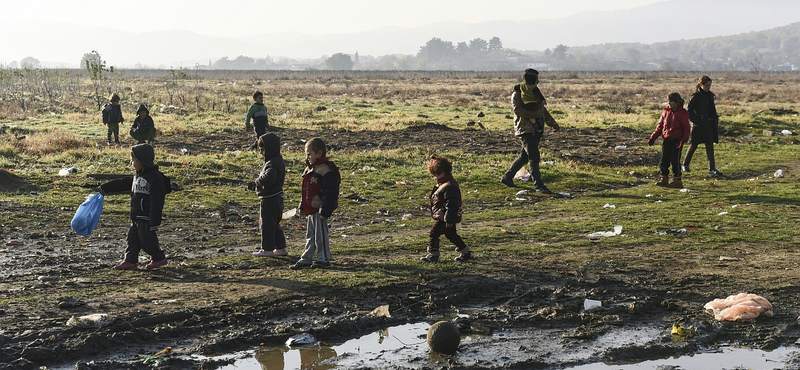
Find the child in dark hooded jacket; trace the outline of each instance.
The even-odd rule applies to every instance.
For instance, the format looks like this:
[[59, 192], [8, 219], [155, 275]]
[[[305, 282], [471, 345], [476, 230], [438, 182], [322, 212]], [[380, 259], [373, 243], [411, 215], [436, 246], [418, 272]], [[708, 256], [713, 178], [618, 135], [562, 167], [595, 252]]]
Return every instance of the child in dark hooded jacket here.
[[257, 257], [287, 256], [285, 235], [280, 224], [284, 207], [283, 188], [286, 173], [284, 160], [280, 152], [280, 139], [275, 133], [267, 133], [258, 138], [257, 145], [265, 162], [255, 183], [256, 187], [256, 192], [260, 200], [261, 249], [252, 254]]
[[161, 224], [165, 196], [171, 189], [169, 178], [163, 175], [154, 162], [154, 148], [148, 144], [141, 144], [131, 147], [131, 164], [136, 172], [134, 176], [113, 180], [100, 185], [100, 191], [103, 195], [127, 192], [131, 192], [131, 208], [130, 212], [131, 222], [127, 237], [127, 246], [125, 250], [124, 259], [113, 268], [119, 270], [133, 270], [138, 269], [138, 254], [142, 250], [151, 256], [151, 262], [145, 267], [151, 269], [158, 268], [169, 263], [160, 246], [156, 232]]

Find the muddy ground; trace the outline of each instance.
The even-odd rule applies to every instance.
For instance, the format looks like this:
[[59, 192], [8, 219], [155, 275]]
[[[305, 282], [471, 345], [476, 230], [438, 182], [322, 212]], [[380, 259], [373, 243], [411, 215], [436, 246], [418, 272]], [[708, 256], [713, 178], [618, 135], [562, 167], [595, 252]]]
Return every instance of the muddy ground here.
[[[172, 354], [148, 365], [136, 360], [168, 347], [178, 351], [209, 356], [254, 348], [259, 345], [281, 345], [291, 335], [308, 331], [323, 341], [343, 340], [383, 326], [408, 322], [433, 321], [470, 308], [472, 327], [483, 332], [516, 330], [523, 332], [547, 330], [554, 334], [547, 338], [530, 337], [525, 341], [494, 337], [462, 345], [457, 355], [435, 364], [421, 357], [392, 365], [397, 368], [420, 369], [458, 368], [553, 369], [599, 361], [635, 362], [689, 353], [722, 344], [737, 344], [767, 350], [794, 343], [800, 337], [797, 250], [733, 244], [702, 252], [679, 253], [647, 245], [633, 245], [613, 251], [596, 244], [603, 257], [590, 264], [576, 264], [569, 253], [586, 254], [587, 249], [534, 259], [498, 254], [469, 263], [492, 266], [492, 274], [433, 279], [424, 277], [375, 292], [365, 292], [311, 285], [289, 279], [269, 277], [272, 269], [287, 269], [293, 258], [236, 260], [230, 263], [215, 263], [209, 258], [229, 254], [246, 255], [253, 251], [253, 236], [241, 230], [256, 231], [256, 202], [231, 203], [241, 211], [218, 218], [205, 210], [169, 220], [173, 225], [158, 232], [172, 264], [158, 271], [108, 272], [123, 250], [126, 227], [125, 217], [105, 217], [92, 237], [80, 237], [71, 232], [68, 225], [75, 209], [35, 209], [1, 199], [0, 298], [11, 302], [0, 309], [0, 369], [74, 368], [79, 369], [215, 369], [230, 362], [223, 360], [201, 360]], [[519, 143], [508, 133], [477, 130], [453, 130], [441, 125], [430, 124], [394, 132], [326, 132], [324, 137], [338, 151], [409, 145], [443, 149], [442, 135], [466, 151], [516, 153]], [[547, 133], [543, 146], [556, 157], [602, 166], [655, 165], [658, 154], [635, 146], [645, 135], [620, 127], [606, 129], [570, 129]], [[778, 307], [774, 317], [746, 323], [718, 323], [702, 307], [709, 300], [740, 292], [758, 292]], [[212, 151], [239, 149], [250, 139], [247, 133], [230, 132], [214, 137], [193, 137], [177, 143], [167, 137], [157, 145], [175, 150]], [[663, 334], [645, 343], [598, 349], [587, 357], [569, 356], [570, 352], [591, 350], [599, 336], [634, 328], [656, 328]], [[71, 317], [108, 312], [115, 320], [106, 326], [84, 328], [65, 325]], [[5, 171], [2, 180], [3, 191], [30, 191], [21, 179]], [[310, 130], [279, 130], [284, 142], [297, 143], [318, 133]], [[678, 341], [671, 338], [670, 329], [676, 323], [696, 327], [696, 335]], [[334, 268], [345, 271], [362, 268], [360, 259], [334, 255]], [[16, 213], [45, 215], [49, 221], [34, 225], [14, 224]], [[586, 297], [603, 301], [603, 308], [589, 312], [582, 311]], [[370, 310], [389, 303], [392, 318], [370, 316]], [[470, 356], [491, 346], [497, 355], [475, 360]], [[297, 257], [301, 231], [288, 232]], [[18, 299], [33, 294], [53, 298], [34, 302]], [[137, 293], [120, 293], [120, 286], [138, 285]], [[216, 244], [214, 239], [243, 240], [238, 245]], [[388, 234], [351, 237], [380, 240]], [[633, 174], [631, 183], [652, 181]], [[363, 362], [359, 369], [384, 368]], [[629, 145], [628, 150], [614, 150], [616, 145]]]

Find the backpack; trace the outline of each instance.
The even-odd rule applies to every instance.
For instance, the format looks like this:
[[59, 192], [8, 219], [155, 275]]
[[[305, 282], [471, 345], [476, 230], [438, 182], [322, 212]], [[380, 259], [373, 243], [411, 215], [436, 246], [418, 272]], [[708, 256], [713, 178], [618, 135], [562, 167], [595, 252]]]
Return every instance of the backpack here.
[[112, 111], [112, 104], [106, 104], [103, 109], [102, 112], [102, 122], [107, 125], [110, 121], [110, 115]]

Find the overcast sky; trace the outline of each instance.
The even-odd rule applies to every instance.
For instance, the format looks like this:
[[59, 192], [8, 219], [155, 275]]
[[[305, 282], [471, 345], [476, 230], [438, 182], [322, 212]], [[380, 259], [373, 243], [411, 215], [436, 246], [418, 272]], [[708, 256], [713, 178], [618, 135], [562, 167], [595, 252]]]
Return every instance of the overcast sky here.
[[496, 20], [524, 20], [561, 17], [591, 10], [610, 10], [627, 9], [658, 2], [663, 0], [399, 0], [268, 0], [264, 1], [244, 0], [144, 0], [130, 1], [110, 0], [100, 1], [78, 0], [3, 0], [0, 15], [0, 32], [13, 32], [13, 25], [33, 20], [42, 22], [41, 33], [58, 32], [47, 27], [48, 21], [105, 27], [133, 32], [159, 31], [181, 29], [209, 36], [236, 36], [293, 31], [310, 34], [358, 32], [388, 26], [410, 27], [451, 20], [475, 23]]

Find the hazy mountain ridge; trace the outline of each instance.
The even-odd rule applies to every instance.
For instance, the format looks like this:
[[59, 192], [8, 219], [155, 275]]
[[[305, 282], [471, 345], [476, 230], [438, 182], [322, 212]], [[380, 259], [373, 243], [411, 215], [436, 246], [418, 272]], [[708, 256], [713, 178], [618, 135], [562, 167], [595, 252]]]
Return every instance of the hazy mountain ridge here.
[[[313, 35], [297, 33], [278, 33], [228, 38], [217, 38], [180, 30], [157, 32], [118, 31], [82, 25], [49, 24], [55, 31], [44, 37], [36, 37], [33, 30], [42, 28], [40, 23], [22, 24], [0, 34], [0, 45], [16, 45], [19, 38], [25, 39], [24, 45], [5, 47], [0, 53], [0, 64], [9, 64], [9, 55], [33, 56], [45, 65], [61, 63], [76, 67], [84, 53], [97, 49], [110, 65], [130, 68], [139, 66], [189, 68], [225, 57], [234, 58], [241, 55], [257, 58], [286, 56], [295, 59], [314, 59], [339, 53], [379, 56], [393, 54], [413, 55], [433, 37], [455, 43], [481, 38], [487, 40], [495, 36], [501, 39], [505, 48], [522, 51], [544, 50], [563, 43], [576, 51], [582, 46], [622, 43], [640, 43], [645, 44], [733, 35], [768, 29], [800, 21], [800, 2], [795, 0], [767, 0], [756, 4], [742, 0], [670, 0], [626, 10], [585, 12], [559, 19], [535, 19], [527, 21], [496, 21], [473, 24], [451, 21], [410, 28], [388, 27], [358, 33]], [[535, 9], [530, 16], [536, 17]]]

